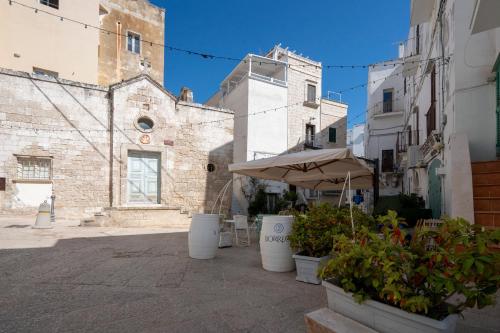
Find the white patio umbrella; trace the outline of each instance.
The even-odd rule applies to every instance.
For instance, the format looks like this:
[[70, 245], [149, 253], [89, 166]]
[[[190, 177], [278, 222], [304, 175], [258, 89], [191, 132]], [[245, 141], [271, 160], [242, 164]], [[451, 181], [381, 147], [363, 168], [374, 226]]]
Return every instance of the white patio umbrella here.
[[[347, 148], [342, 148], [338, 149], [327, 149], [303, 151], [295, 153], [285, 154], [267, 158], [246, 162], [236, 163], [229, 165], [229, 171], [235, 173], [252, 177], [263, 179], [280, 181], [305, 188], [317, 190], [329, 190], [342, 189], [339, 205], [340, 206], [342, 198], [345, 188], [367, 189], [373, 187], [373, 170], [369, 167], [365, 161], [354, 156], [351, 150]], [[349, 197], [350, 208], [351, 212], [351, 221], [354, 235], [354, 225], [352, 217], [352, 199]]]
[[342, 189], [347, 177], [350, 172], [351, 188], [364, 189], [372, 187], [373, 173], [372, 168], [369, 167], [365, 161], [354, 156], [351, 150], [347, 148], [341, 148], [339, 149], [327, 149], [303, 151], [295, 153], [286, 154], [257, 160], [233, 164], [229, 165], [229, 171], [243, 175], [263, 179], [281, 181], [294, 185], [315, 190], [327, 190]]

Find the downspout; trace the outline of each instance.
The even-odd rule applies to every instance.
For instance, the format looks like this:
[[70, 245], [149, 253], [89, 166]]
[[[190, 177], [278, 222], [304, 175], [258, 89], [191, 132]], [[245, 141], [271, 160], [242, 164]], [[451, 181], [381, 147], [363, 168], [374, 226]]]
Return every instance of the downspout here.
[[109, 208], [113, 207], [113, 174], [114, 156], [113, 152], [114, 150], [114, 92], [111, 88], [108, 93], [109, 113], [109, 149], [110, 147], [109, 154], [109, 190], [108, 188], [109, 193], [108, 198], [109, 196]]
[[[446, 4], [446, 0], [441, 0], [440, 4], [439, 13], [439, 22], [440, 32], [439, 36], [441, 49], [441, 97], [440, 127], [441, 139], [444, 144], [445, 108], [445, 50], [443, 34], [443, 17], [445, 9]], [[442, 213], [446, 211], [446, 191], [442, 191], [445, 189], [445, 181], [444, 177], [440, 177], [442, 193]], [[441, 151], [441, 158], [444, 163], [445, 159], [444, 147]]]

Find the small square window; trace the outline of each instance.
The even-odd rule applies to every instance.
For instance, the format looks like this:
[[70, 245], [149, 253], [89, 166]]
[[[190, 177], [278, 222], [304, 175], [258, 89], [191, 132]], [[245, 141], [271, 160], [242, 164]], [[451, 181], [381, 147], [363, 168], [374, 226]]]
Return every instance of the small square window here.
[[40, 0], [40, 4], [48, 6], [55, 9], [59, 9], [59, 0]]
[[132, 32], [128, 32], [127, 35], [127, 50], [133, 53], [140, 54], [141, 50], [141, 39], [140, 35]]

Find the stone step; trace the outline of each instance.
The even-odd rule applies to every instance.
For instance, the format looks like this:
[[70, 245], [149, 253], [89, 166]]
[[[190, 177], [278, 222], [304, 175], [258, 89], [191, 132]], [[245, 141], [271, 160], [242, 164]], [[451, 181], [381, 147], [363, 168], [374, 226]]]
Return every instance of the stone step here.
[[473, 196], [476, 197], [500, 197], [500, 186], [498, 185], [478, 185], [474, 184], [473, 187]]
[[474, 197], [473, 202], [474, 200], [474, 210], [477, 211], [500, 211], [500, 198], [496, 197], [487, 197], [483, 198]]
[[98, 225], [105, 226], [130, 227], [156, 227], [182, 229], [188, 229], [191, 223], [191, 219], [188, 214], [183, 213], [180, 208], [160, 206], [146, 206], [144, 207], [114, 207], [106, 210], [104, 214], [95, 217]]
[[496, 185], [500, 186], [500, 172], [498, 172], [493, 173], [489, 173], [473, 174], [472, 178], [473, 184], [474, 186], [481, 185]]
[[327, 308], [323, 308], [309, 313], [305, 315], [306, 331], [308, 333], [377, 333], [376, 331], [361, 324], [351, 319], [337, 313]]
[[496, 172], [500, 172], [500, 161], [488, 161], [486, 162], [475, 162], [471, 163], [472, 173], [472, 174], [483, 173]]
[[474, 213], [475, 224], [479, 224], [490, 228], [500, 228], [500, 211], [485, 211], [475, 210]]

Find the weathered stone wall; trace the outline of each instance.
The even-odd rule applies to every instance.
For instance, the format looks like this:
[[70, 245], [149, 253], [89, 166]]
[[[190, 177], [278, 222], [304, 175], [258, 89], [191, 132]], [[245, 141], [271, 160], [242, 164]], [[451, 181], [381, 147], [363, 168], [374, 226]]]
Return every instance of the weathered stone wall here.
[[108, 109], [107, 90], [103, 87], [80, 84], [70, 81], [60, 81], [32, 76], [25, 73], [9, 71], [0, 69], [0, 150], [0, 177], [6, 177], [6, 189], [3, 200], [0, 204], [0, 212], [34, 212], [36, 207], [23, 205], [18, 195], [18, 184], [22, 183], [17, 174], [17, 155], [51, 157], [53, 173], [51, 183], [56, 194], [56, 208], [61, 215], [72, 216], [84, 213], [91, 213], [108, 204], [108, 158], [109, 154]]
[[[164, 56], [164, 35], [165, 13], [164, 9], [155, 6], [146, 0], [100, 0], [101, 7], [100, 14], [101, 29], [116, 32], [116, 34], [100, 33], [99, 41], [98, 82], [103, 85], [108, 85], [132, 78], [143, 72], [147, 73], [158, 82], [163, 84]], [[141, 34], [141, 51], [139, 55], [127, 50], [127, 31]], [[148, 60], [144, 66], [140, 64], [144, 59]], [[160, 45], [150, 45], [149, 41]]]
[[[176, 154], [175, 161], [175, 178], [176, 200], [187, 206], [191, 212], [210, 212], [215, 203], [218, 195], [226, 183], [232, 179], [232, 175], [228, 170], [228, 166], [233, 160], [233, 115], [232, 111], [210, 108], [198, 104], [179, 102], [177, 106], [178, 118], [178, 127], [175, 145]], [[232, 185], [227, 191], [223, 199], [222, 212], [228, 212], [230, 207], [232, 189]], [[210, 172], [207, 167], [210, 162], [216, 168]]]
[[[129, 151], [157, 152], [161, 157], [160, 203], [156, 207], [174, 208], [189, 212], [210, 211], [220, 190], [231, 178], [227, 165], [233, 161], [233, 112], [192, 103], [178, 102], [174, 96], [149, 77], [144, 75], [107, 88], [68, 81], [57, 82], [53, 79], [33, 77], [25, 73], [0, 70], [0, 139], [3, 143], [0, 149], [0, 177], [7, 177], [7, 187], [0, 197], [0, 213], [33, 213], [37, 209], [34, 205], [23, 207], [16, 201], [17, 155], [46, 157], [52, 159], [52, 179], [41, 182], [23, 182], [35, 185], [42, 183], [52, 186], [56, 195], [56, 209], [58, 217], [83, 218], [110, 206], [111, 198], [114, 207], [129, 207], [127, 193], [127, 165]], [[155, 123], [151, 131], [141, 130], [137, 123], [138, 117], [146, 116]], [[207, 168], [208, 163], [212, 163], [216, 169], [210, 173]], [[226, 210], [229, 206], [229, 194], [223, 203]], [[110, 191], [110, 168], [112, 164], [112, 191]]]
[[[307, 59], [290, 52], [288, 52], [288, 62], [290, 65], [288, 72], [288, 105], [290, 105], [288, 109], [288, 148], [294, 150], [303, 150], [303, 144], [305, 140], [306, 131], [305, 129], [306, 123], [310, 123], [316, 125], [316, 130], [319, 131], [319, 98], [321, 95], [321, 64]], [[307, 83], [316, 85], [316, 95], [318, 99], [315, 105], [305, 103], [307, 96]], [[309, 65], [317, 63], [318, 67]], [[308, 65], [305, 67], [300, 67], [303, 65]]]

